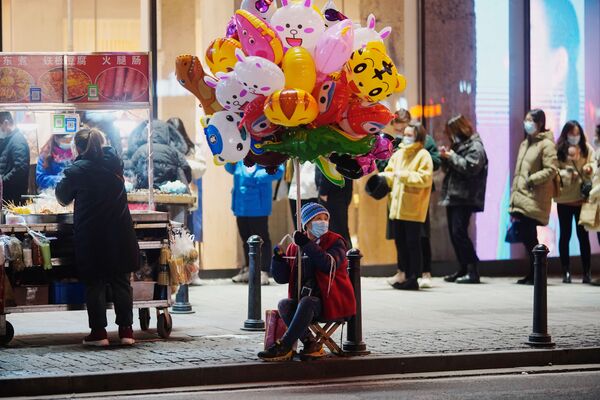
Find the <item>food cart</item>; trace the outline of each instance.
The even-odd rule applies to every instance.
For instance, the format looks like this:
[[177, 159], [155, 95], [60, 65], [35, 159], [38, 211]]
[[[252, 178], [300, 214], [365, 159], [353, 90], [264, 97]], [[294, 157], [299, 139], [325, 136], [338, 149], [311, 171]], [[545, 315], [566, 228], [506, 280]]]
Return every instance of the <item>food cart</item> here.
[[[145, 120], [151, 125], [152, 95], [151, 69], [149, 53], [3, 53], [0, 57], [0, 110], [20, 114], [15, 124], [24, 130], [30, 146], [32, 160], [36, 160], [44, 134], [73, 134], [80, 128], [80, 116], [86, 112], [117, 112], [124, 116], [123, 121], [131, 129], [133, 123]], [[35, 207], [44, 196], [34, 196], [33, 204], [21, 215], [11, 215], [0, 227], [5, 243], [0, 244], [0, 346], [9, 343], [14, 335], [14, 328], [6, 319], [8, 314], [15, 313], [80, 310], [85, 309], [84, 286], [77, 281], [73, 247], [74, 240], [72, 212], [45, 205], [41, 211]], [[162, 256], [169, 243], [171, 228], [167, 214], [154, 211], [154, 190], [133, 193], [131, 201], [147, 203], [144, 211], [131, 211], [140, 249], [143, 255], [142, 268], [146, 269], [143, 279], [132, 281], [134, 308], [139, 308], [140, 329], [147, 330], [150, 324], [150, 308], [156, 309], [158, 335], [166, 339], [172, 330], [172, 320], [168, 310], [171, 300], [168, 266]], [[153, 188], [152, 129], [148, 126], [148, 187]], [[22, 252], [14, 254], [10, 244], [22, 242]], [[121, 131], [118, 141], [127, 142]], [[144, 275], [133, 273], [132, 278]]]

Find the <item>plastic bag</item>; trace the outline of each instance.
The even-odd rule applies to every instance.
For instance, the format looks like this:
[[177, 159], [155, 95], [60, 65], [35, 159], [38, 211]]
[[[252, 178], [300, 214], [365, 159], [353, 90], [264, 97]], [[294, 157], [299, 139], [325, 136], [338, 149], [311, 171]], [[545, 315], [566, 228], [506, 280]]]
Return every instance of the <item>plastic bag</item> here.
[[199, 256], [194, 239], [194, 235], [190, 234], [186, 229], [181, 227], [171, 229], [171, 238], [170, 242], [171, 252], [171, 259], [169, 263], [171, 274], [171, 282], [178, 284], [187, 284], [191, 283], [194, 274], [198, 272], [199, 268], [198, 260]]

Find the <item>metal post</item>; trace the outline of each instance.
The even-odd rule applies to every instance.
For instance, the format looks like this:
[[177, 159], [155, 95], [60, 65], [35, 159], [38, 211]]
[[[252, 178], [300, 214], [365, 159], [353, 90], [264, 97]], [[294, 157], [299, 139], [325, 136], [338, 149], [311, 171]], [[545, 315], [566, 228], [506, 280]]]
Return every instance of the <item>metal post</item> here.
[[551, 337], [548, 333], [547, 326], [547, 256], [549, 249], [543, 244], [539, 244], [533, 249], [534, 261], [534, 292], [533, 315], [533, 332], [529, 335], [529, 339], [526, 343], [531, 346], [540, 347], [551, 347], [555, 345], [552, 341]]
[[242, 330], [255, 331], [265, 331], [265, 323], [261, 318], [261, 274], [260, 263], [261, 249], [263, 242], [262, 238], [258, 235], [254, 235], [249, 238], [247, 242], [249, 246], [249, 271], [248, 306], [248, 318], [244, 323]]
[[189, 314], [196, 312], [192, 310], [192, 306], [189, 302], [189, 285], [185, 284], [181, 284], [177, 292], [175, 302], [171, 309], [171, 313], [176, 314]]
[[348, 354], [355, 355], [365, 355], [370, 354], [365, 343], [363, 342], [362, 329], [361, 283], [360, 261], [362, 257], [362, 255], [358, 249], [353, 248], [348, 251], [347, 256], [349, 261], [348, 272], [354, 291], [356, 303], [356, 314], [348, 321], [347, 334], [347, 340], [343, 342], [343, 351]]
[[[296, 177], [296, 218], [297, 228], [299, 231], [303, 231], [301, 223], [301, 200], [301, 165], [299, 159], [295, 157], [294, 162], [294, 169]], [[302, 274], [302, 251], [298, 245], [297, 258], [297, 301], [299, 302], [301, 298]]]

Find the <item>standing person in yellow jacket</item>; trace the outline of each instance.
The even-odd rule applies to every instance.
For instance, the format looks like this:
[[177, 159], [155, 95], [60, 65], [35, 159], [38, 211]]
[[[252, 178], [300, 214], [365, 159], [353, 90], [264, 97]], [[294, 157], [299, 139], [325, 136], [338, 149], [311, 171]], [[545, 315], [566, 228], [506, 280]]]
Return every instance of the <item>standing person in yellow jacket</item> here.
[[559, 196], [555, 198], [556, 202], [560, 228], [559, 251], [564, 283], [571, 283], [569, 252], [569, 244], [572, 231], [573, 219], [575, 219], [577, 236], [579, 241], [584, 283], [589, 283], [589, 279], [591, 263], [591, 255], [589, 235], [585, 228], [579, 222], [582, 206], [588, 197], [591, 190], [591, 177], [593, 170], [592, 166], [594, 154], [593, 149], [587, 142], [586, 137], [578, 121], [571, 120], [566, 123], [557, 142], [558, 169], [562, 183], [562, 190]]
[[432, 186], [433, 164], [430, 154], [424, 147], [426, 136], [425, 130], [421, 124], [410, 124], [405, 128], [403, 139], [398, 151], [392, 156], [382, 175], [386, 178], [388, 185], [391, 189], [391, 194], [389, 208], [389, 218], [392, 222], [396, 249], [405, 267], [406, 281], [393, 283], [393, 287], [402, 290], [419, 290], [419, 285], [417, 279], [421, 276], [423, 263], [421, 234], [427, 215]]
[[519, 224], [519, 239], [524, 245], [530, 260], [530, 267], [528, 275], [516, 282], [520, 284], [533, 284], [533, 248], [539, 243], [537, 237], [537, 226], [548, 224], [554, 190], [554, 179], [557, 173], [557, 157], [553, 134], [545, 127], [546, 120], [545, 113], [540, 109], [534, 109], [527, 113], [524, 123], [524, 127], [527, 137], [520, 145], [512, 185], [509, 209], [513, 222]]

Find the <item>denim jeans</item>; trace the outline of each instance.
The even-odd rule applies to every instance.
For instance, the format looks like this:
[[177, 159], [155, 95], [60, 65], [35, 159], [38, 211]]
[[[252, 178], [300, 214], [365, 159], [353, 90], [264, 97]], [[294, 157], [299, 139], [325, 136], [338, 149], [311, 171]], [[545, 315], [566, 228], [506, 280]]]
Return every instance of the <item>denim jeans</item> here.
[[291, 348], [298, 339], [305, 343], [309, 333], [308, 328], [314, 319], [318, 318], [321, 313], [321, 302], [320, 298], [313, 296], [302, 297], [298, 305], [297, 299], [282, 299], [278, 305], [279, 314], [286, 324], [288, 328], [281, 340], [284, 345]]

